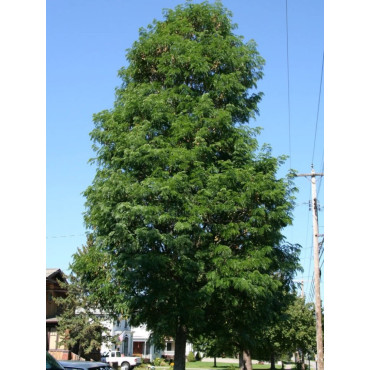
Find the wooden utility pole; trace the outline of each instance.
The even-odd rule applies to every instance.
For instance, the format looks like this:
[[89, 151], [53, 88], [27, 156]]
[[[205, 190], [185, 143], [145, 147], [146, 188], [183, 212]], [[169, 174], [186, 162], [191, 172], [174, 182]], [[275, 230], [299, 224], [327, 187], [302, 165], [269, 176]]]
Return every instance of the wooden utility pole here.
[[324, 370], [323, 349], [322, 319], [321, 303], [320, 290], [320, 278], [319, 255], [319, 244], [318, 239], [319, 235], [318, 226], [318, 207], [316, 195], [316, 176], [324, 176], [320, 173], [315, 173], [313, 166], [310, 174], [301, 174], [296, 176], [307, 177], [311, 177], [312, 199], [313, 230], [314, 250], [314, 266], [315, 296], [316, 329], [317, 355], [317, 362], [318, 370]]

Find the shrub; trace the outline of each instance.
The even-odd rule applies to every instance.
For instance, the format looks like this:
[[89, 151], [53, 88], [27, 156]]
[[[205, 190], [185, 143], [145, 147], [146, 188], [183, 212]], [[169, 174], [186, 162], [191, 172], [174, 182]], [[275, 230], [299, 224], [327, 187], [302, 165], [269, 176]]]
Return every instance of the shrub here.
[[195, 357], [196, 361], [201, 361], [201, 357], [199, 352], [197, 352]]
[[195, 362], [196, 360], [193, 352], [191, 351], [190, 351], [187, 357], [187, 361], [190, 362]]
[[154, 366], [161, 366], [161, 364], [163, 360], [160, 358], [155, 358], [153, 362]]

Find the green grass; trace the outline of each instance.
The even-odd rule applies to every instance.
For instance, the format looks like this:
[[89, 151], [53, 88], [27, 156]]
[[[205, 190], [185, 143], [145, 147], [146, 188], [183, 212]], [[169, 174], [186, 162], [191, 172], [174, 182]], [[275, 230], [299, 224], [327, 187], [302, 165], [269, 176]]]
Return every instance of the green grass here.
[[[209, 368], [220, 369], [226, 369], [230, 368], [232, 364], [228, 363], [216, 362], [216, 367], [212, 366], [215, 364], [212, 362], [208, 362], [196, 361], [194, 362], [186, 362], [186, 368], [206, 368], [211, 369]], [[236, 366], [233, 367], [237, 368], [237, 364], [235, 364]]]
[[[188, 362], [186, 363], [186, 367], [187, 369], [198, 368], [210, 369], [225, 370], [232, 370], [230, 369], [238, 370], [239, 368], [238, 364], [224, 363], [216, 361], [216, 367], [212, 366], [215, 364], [212, 362], [207, 362], [197, 361], [195, 362]], [[259, 364], [253, 364], [253, 369], [270, 369], [270, 364], [263, 365]], [[274, 366], [278, 369], [281, 369], [281, 366], [277, 365]]]
[[[215, 364], [212, 362], [207, 362], [197, 361], [195, 362], [186, 362], [186, 369], [201, 369], [234, 370], [239, 370], [238, 364], [225, 363], [219, 362], [217, 361], [216, 365], [218, 365], [216, 367], [212, 366]], [[270, 369], [270, 364], [253, 364], [253, 369]], [[139, 370], [147, 370], [147, 368], [148, 364], [143, 364], [137, 367], [135, 368]], [[162, 370], [169, 370], [170, 366], [169, 365], [164, 367], [158, 367]], [[276, 369], [280, 369], [283, 368], [279, 365], [275, 365]]]

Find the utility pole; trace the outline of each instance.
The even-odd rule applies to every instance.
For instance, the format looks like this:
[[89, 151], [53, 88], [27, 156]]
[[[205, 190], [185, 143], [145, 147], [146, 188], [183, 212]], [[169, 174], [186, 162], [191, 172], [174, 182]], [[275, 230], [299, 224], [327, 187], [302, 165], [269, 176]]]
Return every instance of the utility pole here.
[[315, 173], [314, 169], [312, 164], [311, 174], [302, 174], [296, 175], [302, 177], [311, 177], [312, 199], [313, 230], [314, 250], [314, 263], [315, 299], [316, 327], [317, 356], [317, 362], [318, 370], [324, 370], [323, 349], [322, 319], [321, 305], [320, 288], [320, 278], [319, 255], [319, 244], [318, 239], [319, 235], [318, 226], [318, 207], [316, 195], [316, 176], [323, 176], [323, 173]]

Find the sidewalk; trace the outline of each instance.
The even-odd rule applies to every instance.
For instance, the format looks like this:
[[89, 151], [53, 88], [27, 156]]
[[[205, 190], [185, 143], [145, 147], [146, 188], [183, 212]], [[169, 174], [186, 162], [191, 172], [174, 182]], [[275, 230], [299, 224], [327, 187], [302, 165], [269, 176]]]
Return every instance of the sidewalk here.
[[[239, 359], [233, 358], [216, 358], [216, 364], [221, 363], [225, 363], [236, 364], [237, 368], [239, 364]], [[202, 362], [209, 362], [213, 363], [214, 362], [214, 358], [204, 358], [203, 357]], [[294, 367], [296, 365], [290, 364], [284, 364], [284, 369], [290, 369]], [[252, 360], [252, 365], [257, 364], [258, 364], [259, 361], [255, 360]], [[193, 368], [190, 370], [208, 370], [204, 368], [198, 369]], [[269, 362], [264, 362], [264, 364], [269, 364]], [[312, 367], [312, 364], [311, 367], [311, 369], [315, 369], [315, 367]]]

